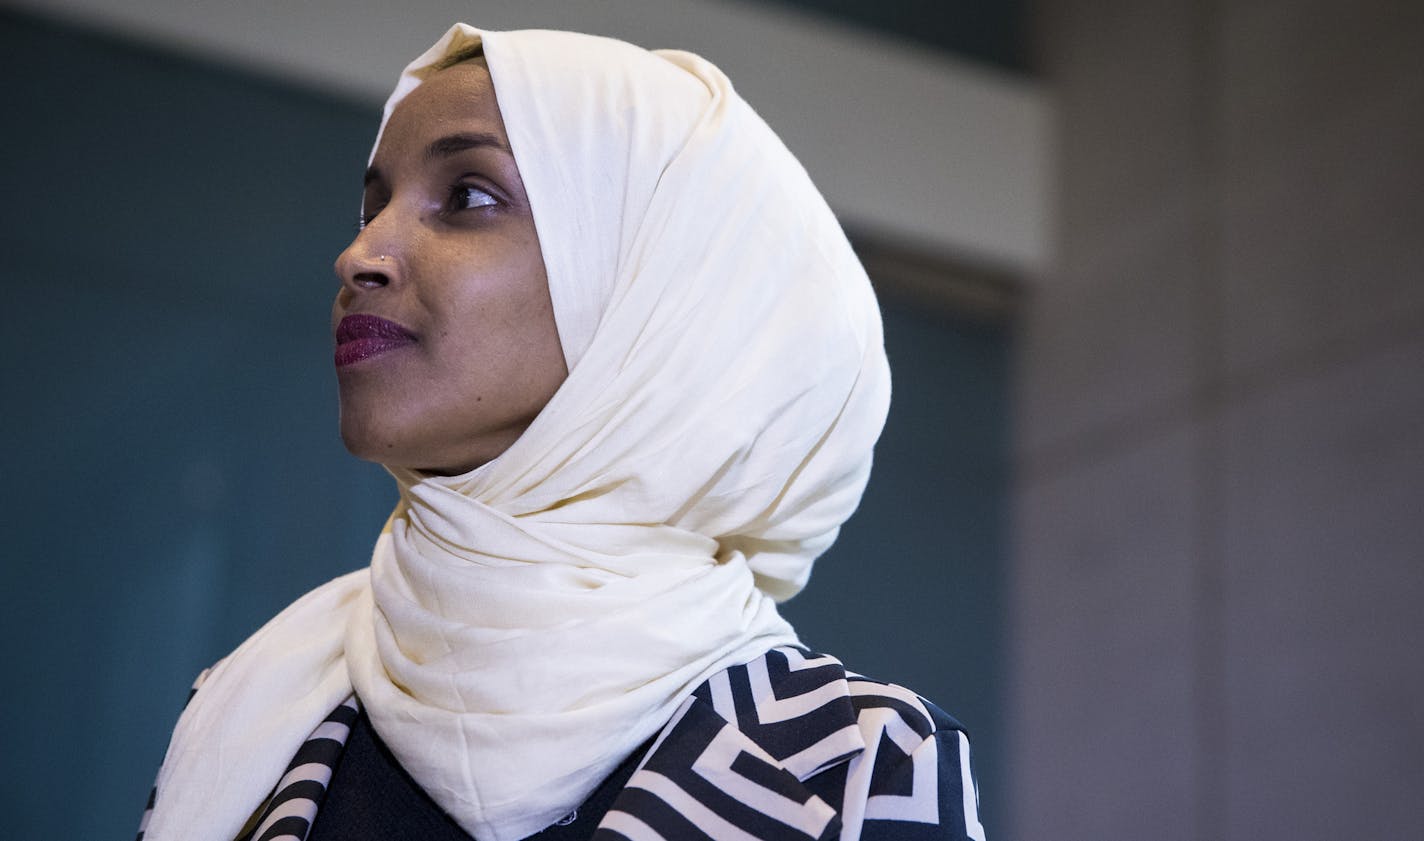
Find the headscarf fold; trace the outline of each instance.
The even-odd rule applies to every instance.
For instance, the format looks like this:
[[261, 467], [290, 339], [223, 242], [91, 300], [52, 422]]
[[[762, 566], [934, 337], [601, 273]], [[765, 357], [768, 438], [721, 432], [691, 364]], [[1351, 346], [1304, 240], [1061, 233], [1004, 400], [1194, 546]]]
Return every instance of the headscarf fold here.
[[338, 579], [293, 605], [217, 667], [181, 718], [161, 774], [147, 839], [230, 839], [267, 793], [306, 734], [354, 687], [380, 735], [413, 778], [464, 828], [481, 841], [514, 841], [568, 814], [709, 675], [796, 639], [774, 604], [798, 591], [859, 500], [888, 404], [889, 384], [876, 305], [866, 276], [825, 202], [795, 159], [713, 65], [684, 51], [649, 52], [611, 39], [548, 31], [484, 32], [459, 24], [406, 69], [386, 108], [386, 118], [443, 57], [481, 42], [541, 242], [568, 378], [523, 435], [500, 457], [462, 476], [442, 477], [393, 468], [401, 497], [365, 571]]

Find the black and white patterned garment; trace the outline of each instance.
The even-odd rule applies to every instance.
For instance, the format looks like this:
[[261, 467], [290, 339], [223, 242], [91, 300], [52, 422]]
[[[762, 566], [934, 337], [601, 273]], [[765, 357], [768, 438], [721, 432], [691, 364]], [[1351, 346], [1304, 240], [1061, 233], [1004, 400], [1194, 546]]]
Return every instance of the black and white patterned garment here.
[[[977, 792], [970, 769], [968, 739], [958, 722], [909, 690], [849, 673], [837, 659], [796, 647], [780, 647], [751, 662], [715, 674], [687, 699], [660, 733], [595, 830], [594, 841], [809, 839], [912, 841], [919, 839], [986, 839], [977, 815]], [[336, 709], [301, 748], [245, 841], [305, 841], [358, 710], [354, 697]]]

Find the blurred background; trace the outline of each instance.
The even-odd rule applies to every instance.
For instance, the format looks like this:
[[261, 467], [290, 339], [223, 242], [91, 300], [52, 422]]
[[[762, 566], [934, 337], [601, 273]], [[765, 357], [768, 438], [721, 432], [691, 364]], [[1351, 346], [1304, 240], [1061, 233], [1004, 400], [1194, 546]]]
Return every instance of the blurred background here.
[[384, 472], [346, 456], [337, 437], [327, 313], [336, 285], [329, 263], [354, 233], [362, 170], [384, 97], [402, 67], [458, 18], [486, 28], [562, 27], [699, 52], [720, 65], [798, 155], [841, 216], [881, 293], [896, 396], [866, 500], [803, 593], [784, 607], [810, 645], [839, 655], [852, 669], [912, 686], [963, 721], [973, 737], [984, 824], [996, 839], [1424, 839], [1424, 243], [1424, 5], [1414, 0], [1060, 0], [842, 0], [352, 1], [9, 0], [0, 4], [0, 67], [8, 81], [0, 169], [0, 280], [11, 315], [0, 335], [0, 377], [10, 438], [1, 503], [10, 535], [0, 559], [0, 757], [8, 837], [129, 838], [190, 680], [306, 589], [363, 564], [395, 495]]

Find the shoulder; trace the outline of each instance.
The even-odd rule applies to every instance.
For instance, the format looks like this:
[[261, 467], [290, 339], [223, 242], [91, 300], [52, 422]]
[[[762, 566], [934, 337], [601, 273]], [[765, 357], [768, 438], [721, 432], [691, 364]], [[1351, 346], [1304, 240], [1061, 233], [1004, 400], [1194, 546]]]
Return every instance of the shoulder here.
[[770, 650], [755, 660], [726, 669], [710, 678], [693, 695], [712, 706], [722, 718], [739, 727], [758, 743], [776, 749], [781, 739], [795, 738], [799, 741], [818, 734], [830, 735], [852, 725], [863, 734], [878, 734], [888, 729], [924, 740], [940, 734], [968, 734], [963, 725], [942, 709], [906, 687], [851, 672], [838, 658], [799, 646], [783, 646]]
[[[719, 672], [699, 687], [658, 739], [628, 787], [662, 786], [665, 794], [686, 808], [712, 809], [721, 818], [756, 837], [861, 838], [865, 839], [984, 838], [977, 822], [977, 797], [968, 767], [968, 736], [956, 720], [909, 689], [849, 672], [839, 660], [801, 647], [779, 647], [752, 661]], [[767, 815], [797, 830], [767, 834]]]
[[842, 796], [842, 810], [848, 819], [854, 811], [861, 824], [860, 839], [986, 839], [978, 817], [978, 788], [971, 768], [969, 735], [964, 726], [938, 706], [903, 686], [857, 675], [848, 675], [847, 680], [857, 714], [857, 725], [865, 742], [865, 750], [846, 764], [807, 782], [814, 788]]

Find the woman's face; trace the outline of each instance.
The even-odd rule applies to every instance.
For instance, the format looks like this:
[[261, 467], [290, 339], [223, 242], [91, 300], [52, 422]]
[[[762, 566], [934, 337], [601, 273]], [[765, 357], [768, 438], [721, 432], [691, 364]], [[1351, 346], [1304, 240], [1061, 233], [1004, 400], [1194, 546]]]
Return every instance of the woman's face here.
[[366, 176], [362, 229], [335, 263], [342, 285], [332, 308], [342, 436], [348, 449], [359, 457], [389, 465], [450, 474], [464, 472], [499, 456], [527, 427], [567, 376], [533, 217], [498, 108], [489, 73], [481, 63], [465, 62], [434, 74], [395, 107]]

